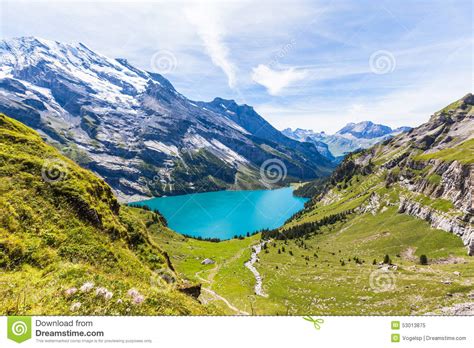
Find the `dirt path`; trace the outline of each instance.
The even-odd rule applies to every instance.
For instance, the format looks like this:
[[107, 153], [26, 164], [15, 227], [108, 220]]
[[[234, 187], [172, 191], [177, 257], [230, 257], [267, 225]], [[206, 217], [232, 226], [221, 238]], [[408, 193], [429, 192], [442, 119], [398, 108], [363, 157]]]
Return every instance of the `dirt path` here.
[[207, 288], [202, 287], [202, 290], [210, 295], [215, 299], [223, 301], [227, 306], [229, 308], [237, 313], [241, 315], [249, 315], [249, 313], [241, 310], [234, 306], [225, 298], [221, 296], [214, 291]]
[[259, 272], [258, 271], [254, 266], [255, 262], [257, 262], [258, 258], [258, 254], [261, 252], [262, 248], [267, 242], [268, 241], [264, 241], [252, 247], [253, 253], [252, 251], [251, 259], [245, 263], [245, 267], [246, 267], [253, 273], [256, 280], [256, 283], [254, 289], [256, 295], [264, 297], [268, 297], [268, 295], [264, 293], [262, 286], [262, 278]]
[[401, 252], [401, 255], [402, 259], [413, 262], [417, 260], [416, 255], [415, 257], [416, 248], [410, 246], [405, 250]]
[[[236, 254], [222, 264], [215, 264], [215, 267], [211, 269], [206, 279], [201, 277], [200, 273], [208, 270], [202, 270], [195, 273], [196, 278], [202, 282], [207, 283], [209, 287], [212, 285], [215, 276], [223, 265], [234, 261], [242, 256], [242, 253], [248, 248], [244, 248], [239, 250]], [[249, 315], [249, 313], [239, 309], [233, 305], [224, 297], [207, 287], [202, 287], [201, 290], [205, 292], [209, 295], [215, 300], [220, 300], [224, 302], [228, 308], [232, 310], [241, 315]]]

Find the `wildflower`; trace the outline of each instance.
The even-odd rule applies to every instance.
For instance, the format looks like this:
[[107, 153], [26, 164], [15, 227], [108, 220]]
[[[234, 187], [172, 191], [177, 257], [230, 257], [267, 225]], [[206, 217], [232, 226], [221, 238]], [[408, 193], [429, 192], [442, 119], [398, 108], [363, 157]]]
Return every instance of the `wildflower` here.
[[94, 288], [94, 283], [90, 282], [87, 282], [83, 284], [80, 289], [83, 292], [88, 292]]
[[106, 288], [102, 287], [98, 287], [96, 290], [96, 295], [98, 296], [102, 296], [106, 297], [105, 296], [108, 291]]
[[131, 297], [133, 298], [140, 295], [140, 294], [136, 289], [132, 288], [133, 289], [128, 290], [127, 294]]
[[81, 307], [81, 303], [80, 302], [76, 302], [74, 303], [70, 306], [70, 310], [72, 311], [76, 311]]
[[118, 304], [120, 304], [124, 301], [122, 299], [118, 299], [116, 302]]
[[108, 291], [104, 294], [104, 298], [107, 300], [109, 300], [113, 297], [113, 293], [109, 291]]
[[145, 299], [144, 296], [139, 293], [137, 289], [131, 288], [127, 293], [131, 298], [132, 296], [132, 303], [137, 305], [142, 303], [144, 300]]
[[66, 289], [64, 292], [67, 297], [74, 295], [77, 292], [77, 288], [73, 287], [72, 288]]
[[144, 300], [144, 296], [142, 295], [139, 295], [135, 296], [132, 300], [133, 304], [137, 305], [141, 304]]

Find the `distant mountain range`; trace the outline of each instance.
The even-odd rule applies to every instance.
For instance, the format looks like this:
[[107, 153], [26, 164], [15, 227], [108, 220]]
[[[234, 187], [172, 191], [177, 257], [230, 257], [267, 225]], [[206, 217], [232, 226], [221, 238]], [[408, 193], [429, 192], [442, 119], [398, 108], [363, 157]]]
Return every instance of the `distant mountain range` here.
[[338, 157], [358, 149], [363, 149], [368, 148], [379, 142], [383, 141], [403, 132], [409, 131], [411, 127], [401, 127], [394, 129], [384, 125], [374, 123], [370, 121], [355, 123], [350, 123], [334, 134], [330, 135], [323, 132], [318, 133], [313, 131], [299, 128], [295, 130], [288, 128], [282, 131], [283, 134], [293, 139], [306, 142], [314, 142], [318, 147], [322, 143], [327, 145], [331, 154], [336, 157]]
[[[310, 179], [328, 175], [334, 167], [327, 146], [320, 142], [303, 143], [287, 137], [268, 123], [250, 106], [237, 104], [232, 100], [217, 98], [209, 103], [191, 101], [175, 90], [171, 83], [161, 75], [137, 69], [123, 59], [111, 59], [92, 51], [83, 44], [67, 44], [30, 37], [0, 41], [0, 111], [39, 131], [42, 136], [76, 162], [100, 175], [122, 199], [142, 198], [148, 196], [171, 195], [225, 189], [246, 189], [278, 186], [290, 181]], [[285, 167], [284, 180], [276, 183], [262, 181], [260, 168], [271, 159]]]

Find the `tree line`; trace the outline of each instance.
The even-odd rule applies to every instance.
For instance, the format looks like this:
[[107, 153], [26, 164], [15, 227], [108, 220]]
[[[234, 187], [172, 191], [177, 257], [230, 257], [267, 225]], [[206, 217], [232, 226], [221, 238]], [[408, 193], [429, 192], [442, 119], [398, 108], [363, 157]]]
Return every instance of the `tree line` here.
[[321, 219], [317, 221], [304, 223], [290, 227], [284, 230], [280, 229], [275, 229], [271, 230], [267, 229], [262, 231], [262, 239], [266, 240], [271, 239], [284, 240], [289, 239], [293, 239], [303, 237], [310, 234], [316, 234], [320, 232], [321, 227], [334, 224], [341, 221], [345, 221], [348, 215], [353, 213], [355, 211], [353, 210], [347, 210], [340, 213], [330, 215], [326, 216]]
[[134, 208], [138, 208], [154, 213], [152, 216], [152, 220], [146, 223], [146, 227], [150, 227], [152, 224], [157, 223], [161, 223], [164, 227], [168, 227], [168, 223], [166, 219], [161, 213], [158, 209], [153, 209], [151, 208], [147, 205], [142, 205], [131, 203], [127, 205]]

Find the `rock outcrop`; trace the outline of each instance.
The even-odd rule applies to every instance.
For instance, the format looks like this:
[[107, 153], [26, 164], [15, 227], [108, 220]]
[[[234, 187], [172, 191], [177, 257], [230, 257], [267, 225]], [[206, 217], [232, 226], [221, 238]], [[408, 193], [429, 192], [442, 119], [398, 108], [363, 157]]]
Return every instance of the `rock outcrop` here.
[[467, 247], [469, 256], [474, 256], [474, 229], [471, 224], [463, 221], [446, 213], [443, 213], [421, 204], [405, 198], [401, 198], [398, 212], [407, 214], [429, 222], [432, 227], [456, 234], [458, 236], [462, 239], [464, 244]]
[[[407, 214], [428, 221], [431, 226], [458, 235], [467, 247], [469, 255], [474, 255], [474, 148], [474, 95], [469, 94], [436, 113], [424, 124], [383, 143], [366, 150], [356, 152], [347, 157], [335, 170], [329, 179], [322, 183], [316, 182], [311, 192], [315, 192], [310, 205], [304, 209], [309, 212], [314, 204], [327, 205], [351, 197], [350, 193], [355, 189], [358, 193], [352, 199], [371, 194], [354, 210], [359, 213], [377, 214], [390, 205], [398, 205], [398, 212]], [[362, 186], [354, 189], [354, 180]], [[391, 197], [386, 192], [392, 192]]]

